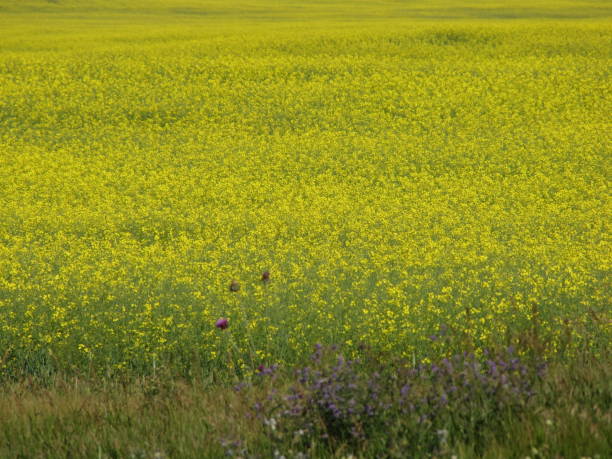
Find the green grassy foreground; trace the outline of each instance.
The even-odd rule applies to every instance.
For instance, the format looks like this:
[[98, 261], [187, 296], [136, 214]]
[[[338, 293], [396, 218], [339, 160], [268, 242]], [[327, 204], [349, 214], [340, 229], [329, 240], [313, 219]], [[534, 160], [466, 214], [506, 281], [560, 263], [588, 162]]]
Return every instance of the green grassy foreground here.
[[[0, 1], [0, 457], [605, 457], [610, 452], [610, 6], [606, 1]], [[363, 348], [380, 355], [354, 370], [333, 362], [321, 369], [326, 383], [299, 381], [293, 370], [312, 363], [309, 356], [315, 343], [340, 345], [345, 358], [366, 358]], [[492, 361], [485, 351], [514, 347], [526, 372], [508, 370], [511, 360]], [[277, 400], [278, 407], [252, 408], [275, 394], [288, 394], [296, 386], [312, 405]], [[444, 359], [473, 352], [475, 362], [457, 364], [441, 376]], [[376, 374], [392, 375], [379, 387], [382, 406], [368, 406], [372, 386], [380, 383]], [[405, 376], [405, 366], [425, 365], [420, 376]], [[304, 423], [281, 411], [287, 402]], [[545, 362], [544, 376], [532, 375]], [[214, 327], [226, 317], [229, 327]]]
[[[266, 386], [238, 392], [230, 388], [210, 387], [168, 379], [151, 377], [124, 385], [116, 381], [56, 380], [47, 388], [26, 382], [4, 386], [0, 394], [0, 456], [5, 457], [36, 457], [59, 458], [69, 457], [138, 458], [261, 457], [273, 457], [275, 450], [295, 458], [295, 435], [274, 440], [265, 424], [254, 416], [253, 404], [267, 396]], [[612, 377], [609, 361], [596, 362], [592, 361], [556, 362], [539, 388], [535, 406], [517, 416], [502, 415], [496, 425], [484, 425], [476, 432], [452, 433], [449, 441], [437, 447], [434, 454], [418, 453], [420, 445], [408, 442], [401, 435], [390, 438], [389, 431], [381, 428], [357, 445], [350, 442], [332, 443], [319, 437], [302, 450], [309, 457], [395, 457], [525, 458], [576, 457], [605, 458], [611, 449], [612, 422], [610, 410]], [[289, 378], [284, 375], [277, 388], [289, 385]], [[472, 436], [477, 433], [480, 439], [477, 445]]]

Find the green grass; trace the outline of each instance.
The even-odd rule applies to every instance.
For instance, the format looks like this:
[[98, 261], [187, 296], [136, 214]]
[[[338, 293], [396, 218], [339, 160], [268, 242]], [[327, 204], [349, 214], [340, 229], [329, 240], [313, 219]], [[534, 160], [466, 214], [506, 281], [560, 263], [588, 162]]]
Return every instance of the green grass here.
[[[281, 452], [291, 448], [291, 439], [283, 443], [274, 442], [268, 437], [265, 426], [254, 417], [253, 404], [267, 395], [262, 386], [237, 392], [231, 388], [154, 377], [122, 384], [118, 381], [90, 381], [78, 379], [58, 379], [51, 384], [42, 386], [27, 381], [4, 386], [0, 392], [0, 457], [29, 457], [178, 458], [221, 457], [228, 450], [233, 450], [236, 458], [243, 449], [250, 457], [270, 457], [280, 448]], [[475, 444], [457, 436], [434, 457], [487, 458], [523, 458], [578, 457], [605, 458], [610, 451], [612, 434], [612, 417], [610, 412], [612, 376], [609, 361], [594, 361], [590, 359], [553, 363], [538, 390], [536, 406], [519, 416], [503, 417], [495, 428], [484, 425], [479, 432], [467, 432], [483, 439], [477, 450]], [[406, 457], [417, 445], [386, 442], [386, 431], [378, 431], [356, 450], [349, 443], [329, 449], [322, 440], [314, 457], [345, 457], [352, 452], [360, 457]], [[287, 373], [275, 384], [279, 388], [290, 383]]]

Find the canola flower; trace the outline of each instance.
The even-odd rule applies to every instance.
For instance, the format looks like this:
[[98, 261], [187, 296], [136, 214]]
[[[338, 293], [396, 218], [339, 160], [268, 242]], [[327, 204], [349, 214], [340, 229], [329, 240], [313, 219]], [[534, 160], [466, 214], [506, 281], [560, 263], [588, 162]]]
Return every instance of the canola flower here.
[[[412, 359], [454, 352], [448, 338], [429, 340], [444, 326], [456, 342], [480, 348], [536, 336], [544, 345], [542, 354], [573, 353], [585, 348], [602, 353], [610, 337], [610, 201], [609, 197], [610, 27], [601, 20], [517, 21], [467, 19], [437, 23], [379, 12], [378, 20], [341, 21], [336, 16], [314, 17], [306, 24], [277, 17], [236, 23], [221, 17], [148, 16], [148, 20], [87, 16], [98, 25], [94, 32], [69, 15], [45, 15], [45, 35], [30, 25], [28, 12], [7, 13], [0, 37], [0, 364], [5, 372], [42, 371], [50, 364], [66, 369], [141, 372], [162, 364], [187, 369], [193, 360], [208, 368], [223, 366], [227, 336], [231, 331], [233, 364], [240, 369], [255, 368], [257, 362], [288, 363], [297, 361], [315, 342], [336, 343], [355, 349], [362, 343]], [[232, 322], [229, 333], [217, 333], [219, 316]]]

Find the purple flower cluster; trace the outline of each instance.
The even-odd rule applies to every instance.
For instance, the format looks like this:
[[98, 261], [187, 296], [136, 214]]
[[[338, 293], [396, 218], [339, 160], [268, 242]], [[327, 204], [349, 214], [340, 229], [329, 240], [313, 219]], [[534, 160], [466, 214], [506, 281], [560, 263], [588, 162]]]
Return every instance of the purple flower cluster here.
[[408, 442], [426, 445], [427, 452], [434, 452], [448, 436], [476, 431], [485, 423], [497, 422], [497, 417], [522, 410], [531, 401], [542, 368], [527, 366], [509, 349], [499, 354], [487, 354], [481, 359], [467, 352], [432, 364], [411, 367], [397, 362], [373, 363], [368, 360], [348, 360], [335, 349], [317, 346], [310, 365], [297, 370], [294, 383], [289, 390], [275, 392], [256, 407], [262, 419], [277, 419], [274, 436], [290, 435], [299, 430], [301, 442], [339, 441], [357, 444], [378, 430], [394, 432]]
[[257, 374], [258, 374], [262, 376], [271, 376], [275, 374], [278, 368], [278, 364], [274, 364], [268, 367], [263, 364], [259, 364], [257, 368]]
[[529, 367], [513, 354], [513, 349], [508, 349], [501, 355], [492, 355], [485, 353], [484, 359], [479, 359], [469, 352], [442, 360], [435, 364], [400, 369], [398, 373], [398, 381], [402, 381], [397, 404], [403, 414], [411, 417], [417, 424], [440, 425], [452, 424], [460, 425], [464, 428], [476, 428], [484, 423], [492, 422], [503, 413], [516, 412], [524, 408], [535, 394], [535, 384], [541, 375], [542, 367]]

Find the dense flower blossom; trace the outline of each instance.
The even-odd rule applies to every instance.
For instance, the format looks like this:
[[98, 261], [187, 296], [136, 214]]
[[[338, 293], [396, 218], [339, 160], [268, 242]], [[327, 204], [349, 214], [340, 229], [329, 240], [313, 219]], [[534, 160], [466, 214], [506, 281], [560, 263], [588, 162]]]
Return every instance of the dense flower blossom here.
[[[49, 33], [31, 34], [16, 14], [0, 30], [0, 372], [45, 370], [49, 358], [68, 369], [139, 372], [186, 361], [186, 355], [205, 368], [227, 355], [228, 336], [211, 326], [221, 316], [231, 317], [232, 368], [251, 374], [254, 362], [297, 363], [314, 342], [339, 343], [356, 351], [361, 342], [414, 361], [459, 350], [454, 338], [477, 350], [505, 339], [515, 342], [525, 329], [540, 340], [542, 354], [573, 353], [587, 345], [595, 353], [606, 353], [610, 339], [610, 272], [609, 141], [602, 133], [609, 125], [609, 25], [578, 21], [424, 23], [401, 19], [344, 23], [341, 28], [304, 25], [281, 27], [184, 27], [171, 21], [160, 30], [142, 26], [74, 28], [47, 16]], [[194, 21], [225, 20], [219, 15], [190, 15]]]

